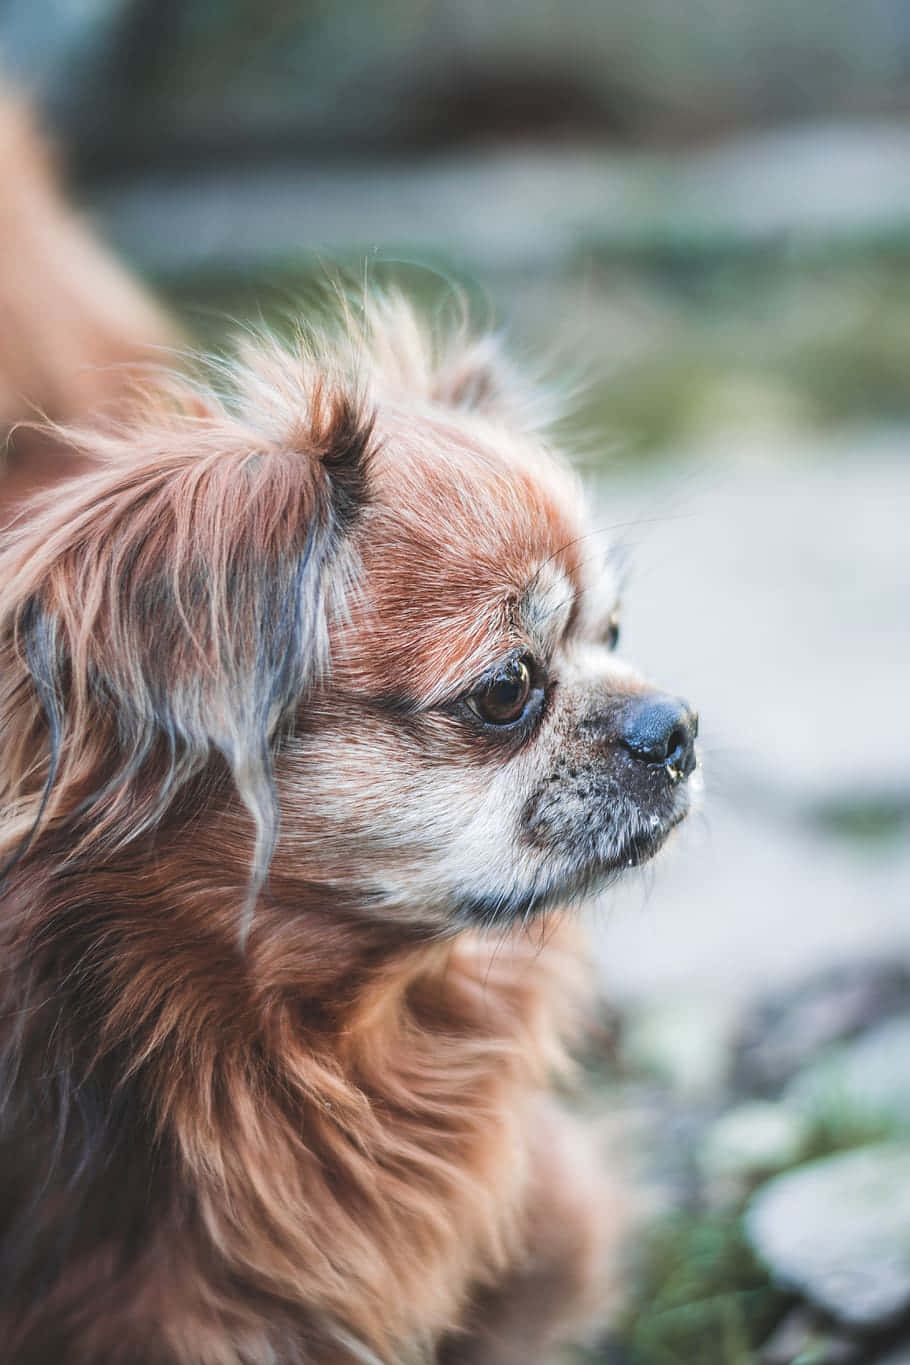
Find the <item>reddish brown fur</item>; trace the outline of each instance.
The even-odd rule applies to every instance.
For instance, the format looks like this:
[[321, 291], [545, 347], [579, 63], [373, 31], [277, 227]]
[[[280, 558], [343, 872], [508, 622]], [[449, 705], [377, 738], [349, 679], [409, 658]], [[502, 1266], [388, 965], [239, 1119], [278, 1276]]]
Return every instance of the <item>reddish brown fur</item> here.
[[[248, 819], [229, 782], [234, 750], [218, 734], [246, 724], [221, 676], [245, 688], [244, 623], [262, 610], [258, 588], [285, 567], [315, 525], [330, 531], [346, 454], [360, 438], [341, 399], [328, 415], [311, 386], [289, 451], [211, 402], [209, 415], [172, 413], [131, 432], [121, 454], [94, 440], [107, 466], [57, 495], [10, 536], [4, 555], [2, 736], [7, 855], [14, 861], [3, 893], [7, 1064], [20, 1095], [8, 1106], [4, 1152], [16, 1179], [5, 1195], [17, 1242], [3, 1314], [9, 1360], [31, 1360], [61, 1348], [69, 1361], [425, 1360], [461, 1321], [471, 1295], [511, 1274], [521, 1283], [526, 1256], [547, 1262], [547, 1230], [526, 1250], [527, 1220], [540, 1225], [544, 1202], [572, 1205], [583, 1236], [569, 1237], [581, 1260], [539, 1326], [540, 1346], [590, 1282], [590, 1204], [540, 1178], [534, 1156], [543, 1090], [573, 1028], [567, 999], [578, 999], [577, 956], [556, 949], [558, 918], [546, 929], [547, 953], [518, 933], [495, 941], [438, 941], [438, 929], [365, 915], [354, 898], [321, 890], [319, 861], [300, 861], [301, 808], [280, 844], [244, 946], [239, 935], [254, 846]], [[51, 760], [47, 703], [35, 681], [49, 670], [35, 616], [55, 621], [50, 656], [60, 664], [56, 773], [47, 802], [42, 799]], [[324, 540], [311, 555], [333, 583], [343, 570], [346, 541]], [[162, 705], [182, 729], [175, 759], [148, 718]], [[42, 1068], [54, 1079], [33, 1114], [22, 1110]], [[508, 592], [527, 564], [495, 569], [496, 543], [488, 570]], [[420, 687], [421, 662], [410, 655], [389, 675]], [[42, 1299], [31, 1306], [23, 1280], [44, 1270]], [[386, 601], [382, 611], [404, 641], [403, 610]], [[311, 586], [314, 613], [329, 610], [329, 588]], [[50, 1182], [36, 1205], [21, 1205], [22, 1190]], [[117, 770], [125, 743], [142, 757], [130, 770]], [[292, 696], [319, 684], [318, 674], [294, 677]], [[561, 1260], [567, 1225], [563, 1208], [553, 1231]], [[193, 706], [186, 716], [178, 699], [188, 678]], [[544, 541], [565, 531], [551, 516]], [[516, 510], [531, 488], [519, 478]], [[376, 616], [362, 638], [375, 644]]]
[[[48, 434], [95, 470], [34, 503], [0, 549], [0, 930], [4, 968], [0, 990], [0, 1355], [12, 1365], [341, 1365], [359, 1361], [532, 1365], [592, 1306], [618, 1222], [589, 1145], [548, 1091], [585, 1014], [586, 983], [571, 925], [557, 912], [525, 931], [454, 935], [432, 895], [376, 900], [369, 883], [380, 864], [408, 881], [412, 869], [398, 805], [428, 802], [441, 751], [465, 763], [465, 786], [483, 790], [491, 762], [433, 707], [519, 635], [519, 601], [540, 560], [557, 560], [573, 583], [580, 573], [570, 485], [530, 448], [506, 459], [501, 380], [465, 346], [431, 363], [402, 311], [376, 328], [371, 362], [355, 337], [352, 361], [261, 346], [230, 401], [179, 383], [126, 425]], [[369, 746], [402, 766], [373, 784], [362, 756]], [[426, 708], [411, 726], [390, 703]]]
[[[347, 1359], [341, 1327], [385, 1360], [420, 1359], [445, 1330], [458, 1324], [469, 1292], [521, 1261], [530, 1150], [538, 1132], [539, 1089], [561, 1056], [554, 1002], [577, 993], [576, 964], [554, 949], [540, 959], [532, 942], [501, 944], [494, 963], [474, 946], [403, 947], [398, 933], [333, 923], [324, 906], [280, 905], [281, 887], [255, 919], [246, 962], [231, 948], [235, 924], [223, 913], [226, 873], [222, 825], [210, 847], [198, 828], [188, 849], [131, 878], [143, 892], [123, 893], [124, 871], [73, 878], [64, 895], [36, 882], [34, 863], [21, 873], [32, 889], [7, 894], [7, 960], [33, 959], [43, 935], [81, 981], [67, 1015], [30, 1021], [45, 1047], [49, 1028], [86, 1087], [96, 1075], [101, 1105], [118, 1085], [146, 1112], [135, 1117], [133, 1143], [148, 1150], [105, 1154], [114, 1167], [78, 1204], [80, 1218], [96, 1219], [92, 1201], [115, 1201], [126, 1228], [140, 1219], [142, 1246], [124, 1249], [110, 1229], [102, 1246], [84, 1245], [67, 1223], [66, 1199], [37, 1211], [49, 1237], [76, 1236], [79, 1253], [67, 1260], [36, 1303], [5, 1304], [5, 1359], [44, 1359], [59, 1339], [71, 1361], [226, 1361], [305, 1360]], [[568, 1235], [562, 1219], [536, 1239], [532, 1255]], [[558, 1305], [574, 1302], [591, 1268], [583, 1265]], [[29, 1272], [38, 1274], [57, 1258], [46, 1240]], [[204, 880], [221, 892], [188, 898], [185, 887]], [[565, 1200], [566, 1173], [562, 1171], [547, 1200]], [[237, 859], [234, 893], [242, 897], [244, 867]], [[21, 966], [14, 1001], [20, 1001], [29, 972]], [[51, 985], [44, 973], [30, 1001]], [[33, 1126], [29, 1140], [40, 1145], [46, 1136]], [[71, 1036], [90, 1028], [90, 1044]], [[570, 1250], [587, 1261], [585, 1243]]]
[[[369, 535], [361, 551], [365, 570], [367, 608], [357, 633], [342, 646], [341, 677], [352, 673], [358, 686], [381, 689], [383, 679], [405, 675], [412, 696], [421, 698], [470, 680], [515, 639], [510, 617], [535, 565], [550, 556], [577, 582], [579, 551], [575, 505], [567, 505], [531, 470], [518, 463], [506, 487], [500, 465], [487, 456], [488, 432], [438, 415], [424, 421], [419, 444], [408, 422], [386, 417], [382, 427], [398, 465], [394, 477], [378, 484], [371, 504]], [[402, 499], [401, 446], [409, 447], [407, 495]], [[460, 469], [463, 484], [452, 480], [452, 463]], [[399, 625], [393, 633], [383, 627], [391, 618]], [[426, 620], [434, 619], [432, 638], [427, 633]], [[445, 555], [439, 555], [440, 537], [444, 539]], [[432, 520], [423, 514], [431, 506]]]

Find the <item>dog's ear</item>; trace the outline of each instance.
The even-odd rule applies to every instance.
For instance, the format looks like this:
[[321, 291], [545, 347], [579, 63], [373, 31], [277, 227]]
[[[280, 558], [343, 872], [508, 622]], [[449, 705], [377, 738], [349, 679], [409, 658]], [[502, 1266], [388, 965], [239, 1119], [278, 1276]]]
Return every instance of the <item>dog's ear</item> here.
[[349, 585], [348, 534], [367, 497], [371, 419], [352, 393], [315, 384], [297, 390], [297, 406], [282, 430], [194, 395], [185, 406], [112, 438], [72, 438], [102, 461], [100, 470], [79, 480], [20, 528], [5, 552], [8, 582], [0, 597], [6, 663], [20, 670], [19, 700], [28, 689], [49, 733], [48, 814], [69, 813], [76, 789], [98, 807], [95, 828], [118, 824], [109, 812], [130, 798], [129, 835], [158, 818], [179, 789], [217, 753], [223, 757], [257, 828], [254, 878], [264, 875], [277, 829], [270, 756], [274, 736], [326, 662], [327, 616], [333, 598]]
[[499, 336], [488, 331], [477, 335], [470, 325], [467, 304], [459, 297], [454, 298], [454, 319], [436, 333], [423, 322], [403, 296], [395, 293], [374, 297], [366, 306], [366, 343], [372, 363], [374, 382], [381, 392], [410, 400], [422, 398], [434, 404], [504, 422], [517, 431], [545, 425], [551, 416], [543, 411], [543, 391], [527, 382], [508, 359]]

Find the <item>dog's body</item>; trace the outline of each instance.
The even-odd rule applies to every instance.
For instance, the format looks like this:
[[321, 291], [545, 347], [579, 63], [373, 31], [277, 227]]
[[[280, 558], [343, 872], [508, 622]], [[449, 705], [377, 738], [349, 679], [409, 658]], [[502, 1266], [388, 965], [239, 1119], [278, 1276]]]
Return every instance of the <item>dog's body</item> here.
[[684, 705], [653, 693], [615, 656], [615, 592], [585, 537], [574, 479], [521, 420], [522, 401], [487, 342], [434, 351], [403, 306], [389, 305], [332, 347], [259, 345], [236, 369], [230, 398], [180, 382], [122, 424], [55, 434], [91, 471], [33, 502], [0, 549], [0, 775], [3, 975], [0, 1020], [0, 1354], [13, 1365], [341, 1365], [361, 1361], [534, 1365], [601, 1300], [621, 1218], [586, 1135], [548, 1090], [584, 1017], [584, 972], [562, 904], [654, 851], [685, 812], [696, 723]]

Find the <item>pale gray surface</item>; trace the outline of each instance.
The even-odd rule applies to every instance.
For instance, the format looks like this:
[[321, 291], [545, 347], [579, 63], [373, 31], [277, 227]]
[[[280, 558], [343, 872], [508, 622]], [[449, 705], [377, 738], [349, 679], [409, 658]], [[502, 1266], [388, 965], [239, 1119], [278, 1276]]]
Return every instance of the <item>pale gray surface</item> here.
[[881, 1144], [809, 1164], [772, 1180], [757, 1193], [746, 1212], [745, 1227], [755, 1251], [780, 1281], [795, 1288], [842, 1323], [859, 1329], [885, 1325], [910, 1309], [910, 1144]]
[[705, 1135], [698, 1154], [702, 1173], [707, 1181], [744, 1177], [756, 1174], [768, 1174], [794, 1164], [805, 1154], [811, 1134], [807, 1121], [802, 1114], [783, 1104], [764, 1100], [752, 1100], [729, 1110], [711, 1124]]
[[[684, 464], [659, 467], [637, 482], [618, 476], [602, 486], [600, 525], [620, 524], [614, 538], [631, 545], [632, 561], [625, 613], [623, 649], [649, 673], [693, 697], [702, 715], [707, 782], [743, 809], [754, 801], [782, 815], [782, 801], [889, 788], [910, 793], [910, 431], [849, 433], [824, 442], [805, 433], [721, 434], [704, 451], [690, 451]], [[719, 749], [720, 764], [709, 762]]]
[[854, 1041], [829, 1050], [792, 1081], [785, 1092], [785, 1100], [796, 1110], [810, 1117], [839, 1120], [846, 1118], [868, 1123], [882, 1122], [910, 1126], [910, 1017], [901, 1016], [883, 1023]]
[[697, 465], [663, 466], [635, 484], [615, 479], [604, 490], [604, 525], [641, 520], [621, 532], [636, 544], [625, 606], [624, 649], [661, 685], [687, 696], [700, 710], [705, 789], [702, 814], [693, 815], [658, 861], [607, 893], [592, 915], [595, 949], [612, 992], [637, 997], [654, 991], [740, 995], [841, 961], [878, 955], [910, 958], [910, 853], [906, 839], [867, 845], [826, 834], [813, 819], [819, 803], [885, 796], [906, 801], [910, 782], [910, 432], [848, 434], [824, 445], [780, 433], [751, 448], [742, 438], [715, 442]]

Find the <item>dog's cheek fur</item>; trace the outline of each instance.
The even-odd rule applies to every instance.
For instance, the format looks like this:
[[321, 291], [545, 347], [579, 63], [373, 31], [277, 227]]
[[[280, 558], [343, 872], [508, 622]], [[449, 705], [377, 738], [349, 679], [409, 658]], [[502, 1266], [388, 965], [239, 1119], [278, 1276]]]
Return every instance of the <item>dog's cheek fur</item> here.
[[379, 438], [370, 508], [354, 538], [363, 573], [363, 590], [351, 604], [350, 626], [332, 643], [337, 688], [377, 699], [386, 694], [424, 710], [474, 682], [514, 646], [527, 640], [517, 620], [520, 601], [543, 563], [559, 562], [570, 586], [578, 580], [580, 526], [575, 478], [537, 444], [477, 418], [459, 421], [434, 413], [418, 423], [394, 412], [379, 415], [377, 430]]
[[398, 715], [381, 707], [328, 697], [311, 699], [296, 735], [283, 746], [275, 768], [284, 823], [274, 869], [291, 879], [303, 869], [341, 901], [352, 895], [361, 911], [420, 929], [451, 931], [482, 922], [498, 928], [510, 916], [596, 886], [628, 859], [630, 842], [650, 835], [687, 808], [687, 793], [590, 734], [589, 716], [649, 690], [641, 679], [606, 650], [582, 647], [560, 655], [553, 665], [560, 678], [553, 702], [539, 727], [518, 748], [505, 737], [482, 736], [464, 719], [432, 713]]
[[284, 826], [275, 866], [305, 869], [341, 895], [355, 886], [364, 910], [393, 911], [403, 919], [448, 930], [464, 926], [460, 901], [503, 898], [540, 880], [540, 851], [522, 845], [518, 818], [547, 758], [533, 735], [524, 746], [469, 725], [445, 702], [463, 692], [511, 649], [529, 646], [521, 616], [530, 585], [541, 584], [542, 616], [566, 619], [579, 566], [579, 524], [575, 481], [533, 443], [481, 421], [454, 423], [439, 413], [406, 425], [394, 412], [380, 418], [381, 443], [374, 466], [373, 498], [354, 540], [364, 579], [332, 632], [333, 686], [330, 694], [308, 698], [276, 765]]
[[461, 928], [456, 911], [464, 886], [511, 884], [517, 874], [516, 861], [520, 859], [519, 821], [524, 802], [543, 772], [541, 752], [530, 744], [522, 754], [506, 756], [497, 742], [476, 736], [466, 724], [448, 716], [392, 717], [366, 707], [325, 707], [312, 731], [289, 741], [280, 754], [275, 769], [284, 823], [273, 867], [291, 876], [302, 869], [342, 897], [353, 891], [364, 913], [394, 914], [401, 923], [448, 930]]

